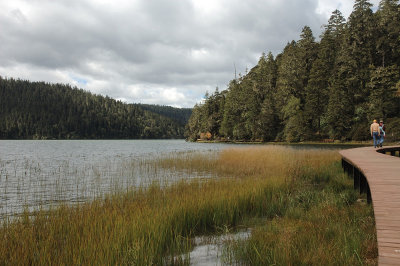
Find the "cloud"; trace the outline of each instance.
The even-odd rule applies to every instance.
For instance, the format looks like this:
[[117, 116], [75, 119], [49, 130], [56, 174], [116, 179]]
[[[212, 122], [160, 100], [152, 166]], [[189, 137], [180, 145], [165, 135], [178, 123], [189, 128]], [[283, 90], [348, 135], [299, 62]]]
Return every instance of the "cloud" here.
[[[318, 6], [316, 10], [316, 13], [322, 15], [328, 19], [331, 15], [332, 11], [336, 9], [340, 10], [344, 17], [347, 19], [351, 13], [353, 9], [354, 1], [332, 0], [318, 0]], [[373, 9], [376, 10], [376, 9], [379, 5], [380, 0], [370, 0], [369, 2], [374, 5]]]
[[203, 97], [206, 91], [212, 91], [218, 86], [222, 91], [234, 76], [234, 64], [241, 73], [255, 65], [263, 52], [280, 53], [288, 41], [299, 39], [302, 27], [309, 25], [317, 38], [320, 34], [322, 25], [326, 23], [332, 11], [337, 8], [345, 8], [344, 14], [347, 18], [352, 7], [347, 0], [270, 0], [266, 1], [252, 0], [188, 0], [178, 1], [156, 0], [125, 0], [121, 1], [101, 0], [61, 0], [57, 1], [39, 0], [0, 1], [0, 24], [3, 28], [0, 32], [0, 75], [9, 77], [67, 83], [101, 94], [129, 102], [164, 104], [183, 107], [191, 107]]

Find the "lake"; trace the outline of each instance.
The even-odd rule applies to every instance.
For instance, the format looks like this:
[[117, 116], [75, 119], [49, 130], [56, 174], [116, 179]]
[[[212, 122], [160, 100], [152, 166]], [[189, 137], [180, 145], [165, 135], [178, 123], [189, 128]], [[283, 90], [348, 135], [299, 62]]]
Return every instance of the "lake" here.
[[[163, 169], [157, 169], [149, 168], [147, 161], [177, 152], [209, 152], [214, 153], [229, 147], [247, 147], [251, 144], [198, 143], [186, 142], [182, 140], [0, 140], [0, 217], [12, 216], [21, 212], [26, 208], [34, 210], [41, 206], [49, 206], [62, 202], [70, 203], [81, 202], [111, 193], [133, 187], [147, 186], [153, 182], [173, 182], [182, 178], [189, 178], [196, 177], [202, 173], [191, 176], [185, 173], [173, 172]], [[298, 146], [294, 148], [336, 148], [336, 146]]]
[[23, 211], [24, 207], [33, 210], [40, 206], [49, 206], [61, 202], [74, 203], [101, 196], [110, 192], [134, 186], [145, 186], [154, 181], [172, 180], [182, 178], [180, 174], [160, 169], [147, 169], [145, 161], [177, 152], [210, 152], [233, 146], [233, 144], [203, 143], [193, 143], [182, 140], [0, 140], [0, 216], [10, 216]]

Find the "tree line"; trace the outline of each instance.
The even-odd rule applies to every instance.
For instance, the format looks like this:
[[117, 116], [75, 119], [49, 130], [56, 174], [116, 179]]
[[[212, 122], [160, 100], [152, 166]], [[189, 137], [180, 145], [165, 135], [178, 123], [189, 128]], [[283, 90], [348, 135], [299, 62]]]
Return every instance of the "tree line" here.
[[328, 139], [345, 140], [365, 140], [370, 138], [369, 125], [373, 119], [384, 119], [389, 137], [393, 140], [400, 139], [400, 6], [397, 0], [381, 0], [376, 12], [372, 12], [372, 4], [367, 0], [356, 0], [347, 22], [339, 10], [333, 12], [320, 37], [320, 41], [316, 41], [311, 29], [306, 25], [302, 30], [299, 40], [287, 43], [282, 52], [274, 57], [271, 52], [262, 54], [256, 66], [242, 75], [230, 81], [226, 90], [221, 91], [217, 88], [212, 94], [206, 93], [204, 102], [195, 105], [186, 129], [187, 139], [194, 140], [207, 135], [213, 139], [276, 141], [286, 141], [291, 142]]
[[133, 138], [137, 139], [170, 138], [184, 138], [185, 125], [188, 121], [183, 118], [190, 116], [190, 109], [181, 109], [169, 107], [134, 104], [126, 104], [111, 98], [93, 94], [69, 85], [59, 84], [51, 84], [43, 82], [33, 82], [17, 79], [8, 79], [0, 77], [0, 139], [124, 139]]

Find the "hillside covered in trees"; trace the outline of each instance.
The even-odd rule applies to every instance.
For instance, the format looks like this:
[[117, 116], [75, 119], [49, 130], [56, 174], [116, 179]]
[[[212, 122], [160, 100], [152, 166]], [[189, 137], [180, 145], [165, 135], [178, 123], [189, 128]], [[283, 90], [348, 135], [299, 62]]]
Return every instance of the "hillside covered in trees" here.
[[92, 94], [84, 90], [61, 84], [51, 84], [43, 82], [33, 82], [21, 80], [0, 78], [0, 139], [121, 139], [134, 138], [138, 139], [163, 138], [183, 138], [186, 121], [184, 118], [190, 116], [191, 109], [180, 109], [170, 107], [123, 103], [110, 98]]
[[398, 0], [382, 0], [376, 12], [372, 12], [372, 4], [366, 0], [356, 0], [351, 14], [347, 21], [338, 9], [333, 12], [317, 43], [309, 26], [303, 28], [299, 40], [288, 43], [281, 53], [274, 58], [273, 53], [262, 54], [257, 65], [244, 75], [230, 81], [227, 89], [208, 94], [204, 102], [195, 106], [187, 127], [186, 136], [193, 141], [206, 134], [215, 139], [277, 141], [287, 141], [291, 142], [326, 139], [349, 140], [361, 140], [370, 139], [369, 126], [373, 119], [384, 119], [388, 137], [392, 140], [398, 140], [400, 136], [400, 8]]
[[170, 118], [179, 122], [180, 124], [185, 125], [187, 124], [192, 112], [192, 108], [177, 108], [169, 106], [160, 105], [146, 104], [134, 104], [136, 105], [144, 110], [145, 110]]

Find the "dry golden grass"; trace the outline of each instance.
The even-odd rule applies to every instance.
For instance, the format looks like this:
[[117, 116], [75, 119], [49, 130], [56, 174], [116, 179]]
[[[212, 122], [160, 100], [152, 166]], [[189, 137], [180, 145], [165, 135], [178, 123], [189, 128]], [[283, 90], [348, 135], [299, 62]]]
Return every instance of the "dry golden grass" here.
[[[258, 242], [267, 247], [266, 251], [260, 248], [260, 252], [278, 252], [272, 261], [293, 264], [297, 261], [312, 262], [317, 260], [308, 257], [306, 250], [290, 257], [294, 260], [284, 260], [284, 252], [294, 252], [292, 247], [299, 247], [307, 242], [307, 230], [315, 229], [315, 222], [320, 221], [319, 213], [329, 218], [336, 212], [341, 216], [327, 225], [321, 224], [321, 228], [332, 226], [332, 234], [346, 237], [350, 232], [343, 230], [336, 232], [335, 224], [358, 210], [350, 209], [354, 196], [340, 173], [337, 153], [332, 151], [304, 151], [281, 147], [267, 147], [224, 150], [218, 155], [197, 154], [193, 153], [173, 154], [165, 158], [147, 162], [150, 168], [158, 167], [191, 172], [205, 172], [214, 174], [217, 178], [182, 181], [164, 188], [156, 183], [146, 189], [134, 189], [126, 192], [116, 193], [105, 198], [76, 206], [63, 206], [51, 211], [43, 211], [32, 214], [26, 213], [19, 219], [4, 223], [0, 231], [0, 264], [5, 265], [23, 264], [52, 265], [97, 264], [103, 265], [114, 264], [126, 264], [143, 265], [179, 263], [171, 259], [174, 255], [184, 253], [191, 248], [191, 237], [198, 234], [219, 232], [224, 228], [231, 228], [252, 217], [264, 217], [272, 222], [274, 240], [280, 239], [278, 247], [264, 242], [268, 237]], [[334, 178], [331, 191], [337, 190], [337, 194], [321, 194], [311, 188], [318, 187]], [[328, 252], [343, 252], [341, 248], [331, 249], [329, 243], [324, 254], [323, 247], [318, 247], [317, 256], [331, 257], [330, 263], [334, 262], [336, 253], [328, 254]], [[360, 251], [364, 244], [360, 244], [361, 239], [355, 238], [356, 245], [348, 245], [344, 249], [355, 248], [357, 254], [364, 260], [366, 256]], [[247, 261], [255, 260], [258, 255], [243, 251], [248, 248], [242, 245], [241, 251]], [[343, 257], [343, 262], [354, 262], [354, 252]], [[317, 247], [318, 237], [310, 246]], [[250, 243], [257, 243], [257, 239], [252, 239]], [[296, 235], [300, 232], [301, 237], [297, 240]], [[280, 256], [282, 260], [275, 259]]]

